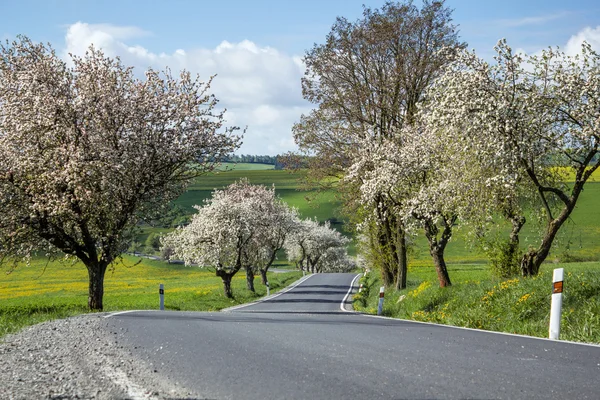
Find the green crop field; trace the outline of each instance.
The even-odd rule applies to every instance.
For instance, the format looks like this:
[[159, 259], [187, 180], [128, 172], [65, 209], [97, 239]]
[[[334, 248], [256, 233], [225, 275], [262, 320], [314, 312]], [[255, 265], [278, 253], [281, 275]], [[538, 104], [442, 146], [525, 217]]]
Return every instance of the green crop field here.
[[193, 206], [202, 204], [205, 199], [210, 198], [214, 189], [221, 189], [243, 178], [247, 178], [251, 184], [264, 185], [270, 187], [274, 185], [277, 194], [290, 205], [298, 208], [303, 218], [315, 217], [321, 221], [336, 217], [340, 218], [339, 210], [340, 203], [331, 192], [316, 196], [314, 200], [308, 202], [307, 197], [315, 197], [313, 192], [300, 190], [299, 180], [303, 174], [279, 170], [235, 170], [217, 172], [197, 178], [184, 194], [176, 200], [175, 204], [180, 206], [189, 212], [194, 212]]

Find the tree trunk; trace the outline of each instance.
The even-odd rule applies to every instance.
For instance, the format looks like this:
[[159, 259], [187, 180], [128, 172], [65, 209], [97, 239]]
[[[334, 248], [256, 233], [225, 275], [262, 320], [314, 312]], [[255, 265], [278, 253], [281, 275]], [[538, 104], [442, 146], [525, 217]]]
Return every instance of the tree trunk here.
[[266, 286], [268, 283], [267, 274], [268, 270], [275, 260], [276, 258], [276, 254], [279, 249], [281, 249], [281, 247], [277, 249], [272, 250], [270, 259], [263, 269], [260, 269], [261, 278], [262, 280], [262, 284]]
[[88, 306], [91, 311], [103, 311], [103, 287], [105, 274], [108, 264], [101, 262], [91, 262], [87, 267], [89, 279], [88, 298]]
[[444, 287], [451, 286], [451, 283], [444, 257], [444, 249], [438, 246], [435, 248], [430, 248], [430, 250], [437, 273], [440, 287]]
[[397, 279], [399, 263], [398, 256], [398, 250], [396, 244], [396, 238], [394, 234], [394, 229], [396, 225], [396, 221], [388, 216], [380, 216], [381, 223], [378, 229], [378, 237], [379, 243], [378, 248], [373, 250], [381, 254], [380, 261], [381, 259], [382, 279], [385, 287], [395, 285]]
[[406, 238], [406, 234], [403, 228], [399, 223], [398, 234], [398, 270], [396, 282], [396, 290], [401, 290], [406, 288], [407, 280], [407, 255]]
[[521, 264], [522, 275], [525, 277], [537, 275], [543, 262], [547, 257], [550, 251], [554, 239], [560, 228], [570, 215], [574, 207], [567, 205], [556, 219], [550, 221], [547, 227], [545, 235], [539, 248], [534, 250], [530, 250], [522, 257]]
[[539, 271], [539, 265], [535, 261], [537, 254], [537, 250], [531, 250], [523, 255], [521, 262], [521, 268], [523, 277], [533, 276], [537, 275]]
[[246, 277], [247, 289], [253, 292], [255, 292], [254, 284], [254, 280], [255, 276], [254, 271], [252, 268], [253, 267], [247, 267], [246, 270]]
[[261, 269], [260, 272], [262, 283], [262, 284], [266, 286], [268, 284], [267, 273], [268, 270], [265, 268], [266, 269]]
[[510, 234], [506, 257], [507, 262], [511, 264], [507, 267], [511, 275], [518, 273], [519, 265], [519, 233], [526, 221], [526, 219], [524, 216], [520, 216], [512, 215], [510, 218], [512, 225], [512, 230]]
[[552, 243], [562, 223], [562, 220], [559, 224], [555, 219], [548, 227], [545, 235], [539, 248], [535, 250], [532, 249], [525, 253], [521, 261], [521, 265], [522, 275], [525, 277], [532, 276], [536, 276], [539, 272], [541, 265], [548, 255], [550, 251]]
[[233, 298], [233, 296], [231, 286], [231, 281], [233, 277], [237, 271], [232, 272], [234, 273], [229, 273], [224, 270], [220, 269], [216, 269], [216, 275], [222, 278], [224, 293], [227, 298]]
[[430, 218], [423, 218], [425, 234], [428, 240], [430, 251], [437, 273], [440, 287], [446, 287], [451, 285], [451, 283], [444, 258], [444, 254], [445, 248], [452, 235], [452, 227], [456, 219], [456, 216], [449, 216], [451, 217], [442, 216], [441, 218], [444, 228], [441, 236], [438, 241], [437, 234], [438, 236], [439, 230], [434, 221]]

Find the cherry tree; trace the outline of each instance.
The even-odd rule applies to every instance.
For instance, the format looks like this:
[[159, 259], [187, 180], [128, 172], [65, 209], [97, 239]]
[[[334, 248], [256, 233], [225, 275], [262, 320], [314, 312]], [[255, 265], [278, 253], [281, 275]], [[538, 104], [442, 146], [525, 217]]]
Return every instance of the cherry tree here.
[[266, 273], [276, 258], [277, 253], [283, 246], [289, 233], [297, 222], [297, 211], [288, 206], [276, 196], [274, 187], [268, 188], [262, 185], [251, 185], [247, 179], [243, 179], [222, 190], [215, 190], [210, 198], [201, 206], [196, 206], [198, 213], [194, 214], [189, 225], [178, 229], [163, 238], [163, 246], [172, 248], [175, 254], [182, 258], [186, 264], [197, 264], [201, 267], [214, 268], [217, 276], [221, 277], [224, 287], [224, 292], [227, 297], [232, 298], [231, 279], [243, 268], [246, 272], [247, 289], [254, 291], [254, 278], [256, 271], [260, 271], [264, 283], [267, 284]]
[[321, 258], [316, 267], [316, 272], [320, 273], [323, 272], [349, 272], [356, 268], [357, 263], [348, 256], [347, 250], [347, 246], [336, 246], [328, 249]]
[[334, 271], [341, 268], [345, 265], [350, 265], [347, 255], [346, 249], [349, 239], [345, 237], [336, 230], [331, 228], [329, 222], [322, 225], [315, 220], [310, 219], [300, 221], [292, 232], [284, 247], [290, 261], [295, 261], [299, 268], [305, 271], [318, 272]]
[[[539, 247], [525, 252], [521, 262], [523, 276], [536, 275], [550, 251], [554, 238], [573, 210], [587, 180], [600, 165], [598, 156], [600, 133], [600, 56], [585, 42], [579, 55], [569, 57], [557, 49], [545, 49], [540, 56], [527, 56], [514, 53], [505, 41], [500, 41], [496, 48], [497, 54], [494, 65], [480, 59], [473, 53], [463, 52], [438, 82], [430, 97], [435, 105], [430, 114], [430, 123], [445, 128], [452, 127], [461, 132], [469, 139], [470, 151], [484, 157], [486, 152], [496, 161], [496, 178], [499, 182], [515, 174], [515, 181], [527, 182], [537, 193], [546, 223]], [[563, 183], [562, 169], [554, 166], [564, 166], [575, 174], [575, 181], [571, 186]]]
[[83, 57], [70, 56], [71, 66], [61, 59], [49, 45], [37, 44], [21, 36], [16, 42], [0, 44], [0, 255], [15, 262], [28, 257], [36, 250], [59, 252], [76, 257], [87, 267], [89, 278], [89, 308], [101, 311], [105, 271], [128, 246], [131, 231], [141, 219], [165, 207], [182, 193], [190, 179], [213, 169], [216, 162], [239, 146], [239, 138], [232, 134], [235, 128], [223, 128], [224, 113], [217, 110], [217, 100], [209, 91], [212, 78], [204, 82], [184, 71], [175, 79], [169, 70], [160, 73], [149, 68], [143, 81], [135, 77], [133, 69], [91, 47]]
[[[401, 146], [394, 140], [383, 139], [378, 142], [364, 143], [362, 156], [350, 168], [346, 179], [353, 179], [357, 176], [361, 177], [362, 183], [360, 187], [361, 201], [375, 210], [370, 219], [364, 224], [377, 224], [380, 220], [379, 214], [383, 211], [392, 213], [401, 219], [403, 225], [408, 232], [414, 232], [417, 227], [422, 228], [429, 243], [429, 248], [441, 287], [449, 286], [451, 283], [444, 257], [444, 251], [451, 238], [453, 229], [458, 213], [454, 200], [455, 194], [459, 189], [453, 179], [453, 153], [450, 147], [453, 143], [416, 121], [412, 125], [404, 127], [401, 135], [405, 138]], [[379, 209], [382, 197], [389, 206], [384, 210]], [[364, 230], [363, 226], [359, 226], [360, 231]]]
[[257, 235], [253, 238], [252, 245], [248, 256], [253, 258], [251, 262], [254, 267], [260, 272], [263, 285], [268, 285], [267, 273], [272, 264], [277, 258], [278, 253], [284, 246], [288, 237], [298, 222], [298, 210], [289, 206], [275, 195], [275, 187], [270, 190], [266, 190], [265, 194], [264, 205], [265, 210], [262, 218], [259, 222]]

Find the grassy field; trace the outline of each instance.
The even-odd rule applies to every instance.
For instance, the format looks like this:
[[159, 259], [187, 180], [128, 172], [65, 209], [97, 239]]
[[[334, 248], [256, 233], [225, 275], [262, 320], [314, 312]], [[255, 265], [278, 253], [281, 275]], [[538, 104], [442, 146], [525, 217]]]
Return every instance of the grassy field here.
[[[303, 175], [279, 170], [247, 170], [240, 164], [238, 169], [220, 172], [201, 177], [175, 202], [189, 212], [194, 212], [192, 205], [201, 204], [205, 198], [209, 198], [213, 190], [222, 188], [244, 177], [248, 178], [251, 183], [270, 186], [274, 184], [278, 195], [289, 204], [298, 208], [303, 218], [315, 217], [321, 222], [333, 218], [339, 221], [345, 220], [340, 212], [341, 203], [332, 191], [315, 197], [313, 192], [300, 190], [298, 181]], [[586, 186], [570, 219], [561, 229], [553, 247], [549, 261], [600, 261], [600, 241], [596, 240], [600, 233], [600, 171], [595, 171], [591, 181]], [[485, 263], [486, 256], [469, 242], [467, 232], [459, 224], [453, 233], [453, 237], [446, 250], [447, 261], [451, 263]], [[526, 224], [520, 236], [522, 248], [539, 244], [541, 228], [536, 222], [530, 219]], [[411, 257], [414, 262], [425, 264], [431, 262], [426, 240], [420, 232], [412, 239], [415, 245]], [[333, 224], [335, 228], [350, 235], [340, 224]], [[350, 254], [355, 254], [355, 247], [352, 243]], [[508, 224], [503, 228], [508, 236]], [[572, 175], [567, 175], [567, 179], [574, 179]], [[257, 164], [248, 164], [251, 168]], [[314, 198], [311, 202], [306, 199]]]
[[[111, 311], [136, 309], [158, 309], [158, 288], [160, 283], [165, 284], [165, 309], [170, 310], [182, 310], [213, 311], [252, 301], [266, 294], [266, 288], [256, 279], [256, 294], [247, 290], [243, 270], [235, 276], [232, 283], [234, 299], [224, 297], [221, 280], [213, 272], [195, 267], [188, 267], [129, 256], [125, 256], [122, 263], [116, 264], [113, 270], [108, 271], [105, 280], [104, 311]], [[30, 266], [22, 266], [8, 275], [5, 267], [0, 267], [0, 336], [17, 330], [26, 325], [87, 312], [87, 272], [83, 264], [58, 261], [47, 264], [46, 260], [39, 259], [32, 262]], [[293, 271], [288, 273], [279, 274], [269, 273], [269, 281], [271, 289], [276, 291], [290, 284], [301, 276], [300, 272]]]
[[[407, 289], [400, 291], [389, 290], [385, 294], [383, 315], [419, 321], [542, 337], [548, 337], [552, 274], [552, 268], [544, 268], [537, 277], [526, 279], [520, 278], [505, 280], [494, 278], [484, 264], [470, 265], [450, 265], [449, 270], [453, 285], [446, 288], [439, 287], [435, 271], [432, 267], [415, 267], [409, 268]], [[560, 339], [600, 344], [600, 263], [566, 263], [551, 266], [565, 269], [563, 308]], [[375, 315], [379, 298], [380, 279], [377, 273], [370, 273], [360, 280], [365, 289], [359, 294], [354, 296], [354, 308]]]
[[[576, 207], [570, 218], [561, 228], [553, 244], [551, 254], [546, 261], [550, 262], [593, 261], [600, 261], [600, 231], [600, 182], [592, 182], [587, 184], [577, 203]], [[467, 230], [461, 226], [459, 221], [458, 226], [454, 229], [452, 238], [446, 249], [445, 256], [447, 263], [483, 263], [487, 262], [485, 254], [468, 240]], [[531, 218], [529, 218], [520, 235], [521, 248], [526, 249], [530, 246], [537, 247], [541, 239], [541, 233], [544, 228]], [[413, 262], [421, 264], [432, 264], [426, 240], [421, 231], [417, 236], [410, 239], [415, 244], [411, 257]], [[503, 237], [508, 238], [509, 226], [506, 222], [500, 229], [504, 232]]]

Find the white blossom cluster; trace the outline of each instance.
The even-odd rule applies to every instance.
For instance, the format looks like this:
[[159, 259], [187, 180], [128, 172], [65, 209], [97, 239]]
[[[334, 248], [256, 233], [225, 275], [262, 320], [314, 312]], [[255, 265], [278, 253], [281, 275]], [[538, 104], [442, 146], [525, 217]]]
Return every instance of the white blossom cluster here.
[[347, 272], [353, 268], [353, 264], [349, 258], [347, 252], [347, 246], [349, 240], [336, 230], [331, 228], [329, 221], [324, 224], [319, 224], [317, 220], [310, 219], [299, 221], [285, 245], [285, 249], [289, 260], [296, 262], [298, 266], [304, 270], [315, 272]]

